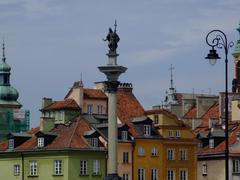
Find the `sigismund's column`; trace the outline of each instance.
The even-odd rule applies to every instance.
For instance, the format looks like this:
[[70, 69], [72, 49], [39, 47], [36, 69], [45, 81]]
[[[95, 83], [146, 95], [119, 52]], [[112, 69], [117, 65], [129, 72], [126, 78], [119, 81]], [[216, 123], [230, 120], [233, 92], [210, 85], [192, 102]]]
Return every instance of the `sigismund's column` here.
[[111, 28], [110, 27], [106, 39], [103, 40], [108, 42], [109, 51], [107, 55], [108, 57], [108, 61], [107, 65], [98, 67], [99, 70], [106, 75], [107, 79], [105, 82], [107, 86], [108, 98], [108, 157], [107, 172], [107, 176], [103, 179], [108, 180], [117, 180], [121, 178], [118, 176], [117, 167], [117, 131], [118, 131], [117, 127], [117, 123], [116, 94], [119, 83], [118, 79], [121, 74], [125, 72], [128, 68], [121, 66], [117, 65], [117, 55], [118, 57], [117, 51], [118, 43], [120, 39], [116, 32], [116, 27], [117, 25], [115, 20], [115, 28], [113, 32]]

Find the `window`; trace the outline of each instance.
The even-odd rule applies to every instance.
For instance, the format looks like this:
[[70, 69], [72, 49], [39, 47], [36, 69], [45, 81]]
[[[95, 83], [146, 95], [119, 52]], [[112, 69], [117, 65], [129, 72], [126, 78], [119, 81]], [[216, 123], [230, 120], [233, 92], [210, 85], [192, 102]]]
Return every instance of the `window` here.
[[101, 105], [97, 105], [97, 114], [103, 114], [103, 106]]
[[207, 165], [208, 164], [204, 163], [202, 165], [202, 175], [207, 175]]
[[55, 173], [54, 171], [55, 175], [62, 175], [62, 161], [60, 160], [55, 160], [54, 163], [54, 167]]
[[180, 160], [187, 160], [187, 150], [185, 149], [180, 149]]
[[128, 138], [128, 131], [122, 131], [121, 136], [122, 134], [122, 140], [127, 140]]
[[184, 169], [180, 170], [180, 180], [188, 180], [188, 174], [187, 170], [182, 170]]
[[128, 163], [129, 161], [129, 153], [127, 152], [123, 152], [123, 163]]
[[129, 180], [129, 176], [126, 172], [125, 174], [124, 172], [122, 180]]
[[170, 160], [174, 160], [174, 149], [168, 149], [167, 152], [167, 159]]
[[175, 180], [175, 174], [174, 170], [169, 169], [167, 173], [167, 180]]
[[33, 176], [37, 176], [37, 161], [33, 160], [34, 161], [30, 161], [30, 174], [28, 175]]
[[138, 155], [140, 156], [144, 156], [145, 155], [145, 151], [143, 147], [139, 147], [138, 150]]
[[153, 156], [157, 156], [157, 148], [155, 147], [153, 147], [151, 151], [151, 155]]
[[98, 138], [89, 138], [89, 144], [94, 147], [98, 147]]
[[99, 175], [100, 173], [100, 160], [93, 160], [93, 175]]
[[151, 170], [151, 180], [158, 180], [158, 169], [154, 168]]
[[209, 148], [214, 148], [214, 139], [209, 139]]
[[168, 133], [169, 138], [170, 137], [174, 137], [174, 135], [173, 130], [169, 130]]
[[20, 174], [20, 165], [19, 164], [15, 164], [14, 167], [14, 176], [19, 176]]
[[80, 163], [80, 175], [87, 175], [87, 161], [85, 160], [81, 160]]
[[145, 180], [145, 169], [143, 168], [139, 168], [138, 171], [138, 180]]
[[38, 143], [37, 146], [40, 147], [44, 147], [44, 138], [43, 137], [39, 137], [38, 139]]
[[92, 104], [88, 104], [87, 107], [87, 112], [88, 114], [92, 114], [93, 112], [93, 105]]
[[144, 125], [144, 135], [149, 136], [151, 135], [151, 126], [149, 125]]
[[176, 133], [176, 138], [180, 138], [181, 136], [180, 130], [177, 130]]
[[240, 171], [240, 165], [239, 167], [240, 163], [239, 165], [240, 161], [238, 160], [233, 160], [233, 173], [239, 173]]
[[9, 139], [8, 142], [9, 144], [8, 145], [10, 150], [13, 150], [14, 148], [14, 139]]
[[159, 124], [159, 118], [157, 114], [155, 115], [154, 116], [154, 124]]

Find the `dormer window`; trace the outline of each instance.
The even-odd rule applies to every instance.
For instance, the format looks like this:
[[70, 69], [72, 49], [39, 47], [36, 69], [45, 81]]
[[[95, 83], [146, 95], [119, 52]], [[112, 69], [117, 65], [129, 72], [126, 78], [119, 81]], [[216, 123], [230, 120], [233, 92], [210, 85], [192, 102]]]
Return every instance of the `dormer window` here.
[[44, 137], [40, 137], [38, 138], [38, 142], [37, 146], [40, 147], [44, 147]]
[[128, 131], [122, 131], [121, 136], [122, 134], [122, 140], [127, 140], [128, 138]]
[[180, 130], [176, 130], [176, 138], [180, 138], [181, 136]]
[[8, 140], [9, 144], [8, 145], [10, 150], [13, 150], [14, 148], [14, 139], [10, 139]]
[[146, 136], [150, 136], [151, 134], [151, 126], [149, 125], [144, 125], [144, 135]]
[[214, 139], [209, 139], [209, 148], [214, 148]]
[[174, 137], [174, 133], [173, 130], [169, 130], [168, 132], [168, 136], [171, 138], [172, 137]]
[[98, 147], [98, 138], [90, 138], [89, 141], [90, 145], [94, 147]]

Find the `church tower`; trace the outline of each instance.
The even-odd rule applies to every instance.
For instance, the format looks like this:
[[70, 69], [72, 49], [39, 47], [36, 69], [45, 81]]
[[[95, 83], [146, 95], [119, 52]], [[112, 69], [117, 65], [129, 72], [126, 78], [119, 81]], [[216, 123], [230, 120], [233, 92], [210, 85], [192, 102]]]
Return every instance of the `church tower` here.
[[2, 48], [3, 52], [2, 59], [0, 63], [0, 108], [3, 109], [18, 109], [22, 106], [17, 100], [19, 96], [19, 94], [17, 90], [13, 87], [11, 86], [10, 81], [10, 75], [11, 67], [6, 63], [5, 50], [5, 45], [3, 41], [3, 46]]
[[235, 71], [234, 78], [232, 82], [232, 92], [235, 92], [240, 93], [240, 22], [239, 24], [239, 28], [238, 26], [237, 30], [239, 33], [239, 39], [237, 40], [233, 54], [235, 65], [234, 67]]

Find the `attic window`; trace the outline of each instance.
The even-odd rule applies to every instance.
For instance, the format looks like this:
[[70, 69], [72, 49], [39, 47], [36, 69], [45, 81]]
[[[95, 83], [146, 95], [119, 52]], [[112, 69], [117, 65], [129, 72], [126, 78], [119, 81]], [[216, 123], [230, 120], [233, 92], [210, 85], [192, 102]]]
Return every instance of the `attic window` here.
[[214, 139], [209, 139], [209, 148], [214, 148]]
[[89, 138], [89, 144], [94, 147], [98, 147], [98, 138]]
[[8, 142], [9, 143], [8, 146], [10, 150], [13, 150], [14, 148], [14, 139], [9, 139]]
[[155, 115], [154, 116], [154, 124], [159, 124], [159, 118], [157, 114]]
[[39, 137], [38, 139], [38, 143], [37, 146], [40, 147], [44, 147], [44, 138], [43, 137]]
[[128, 138], [128, 131], [122, 131], [121, 136], [122, 134], [122, 140], [127, 140]]
[[176, 133], [176, 138], [180, 138], [181, 136], [180, 130], [177, 130]]
[[151, 134], [151, 126], [149, 125], [144, 125], [144, 135], [146, 136], [150, 136]]

